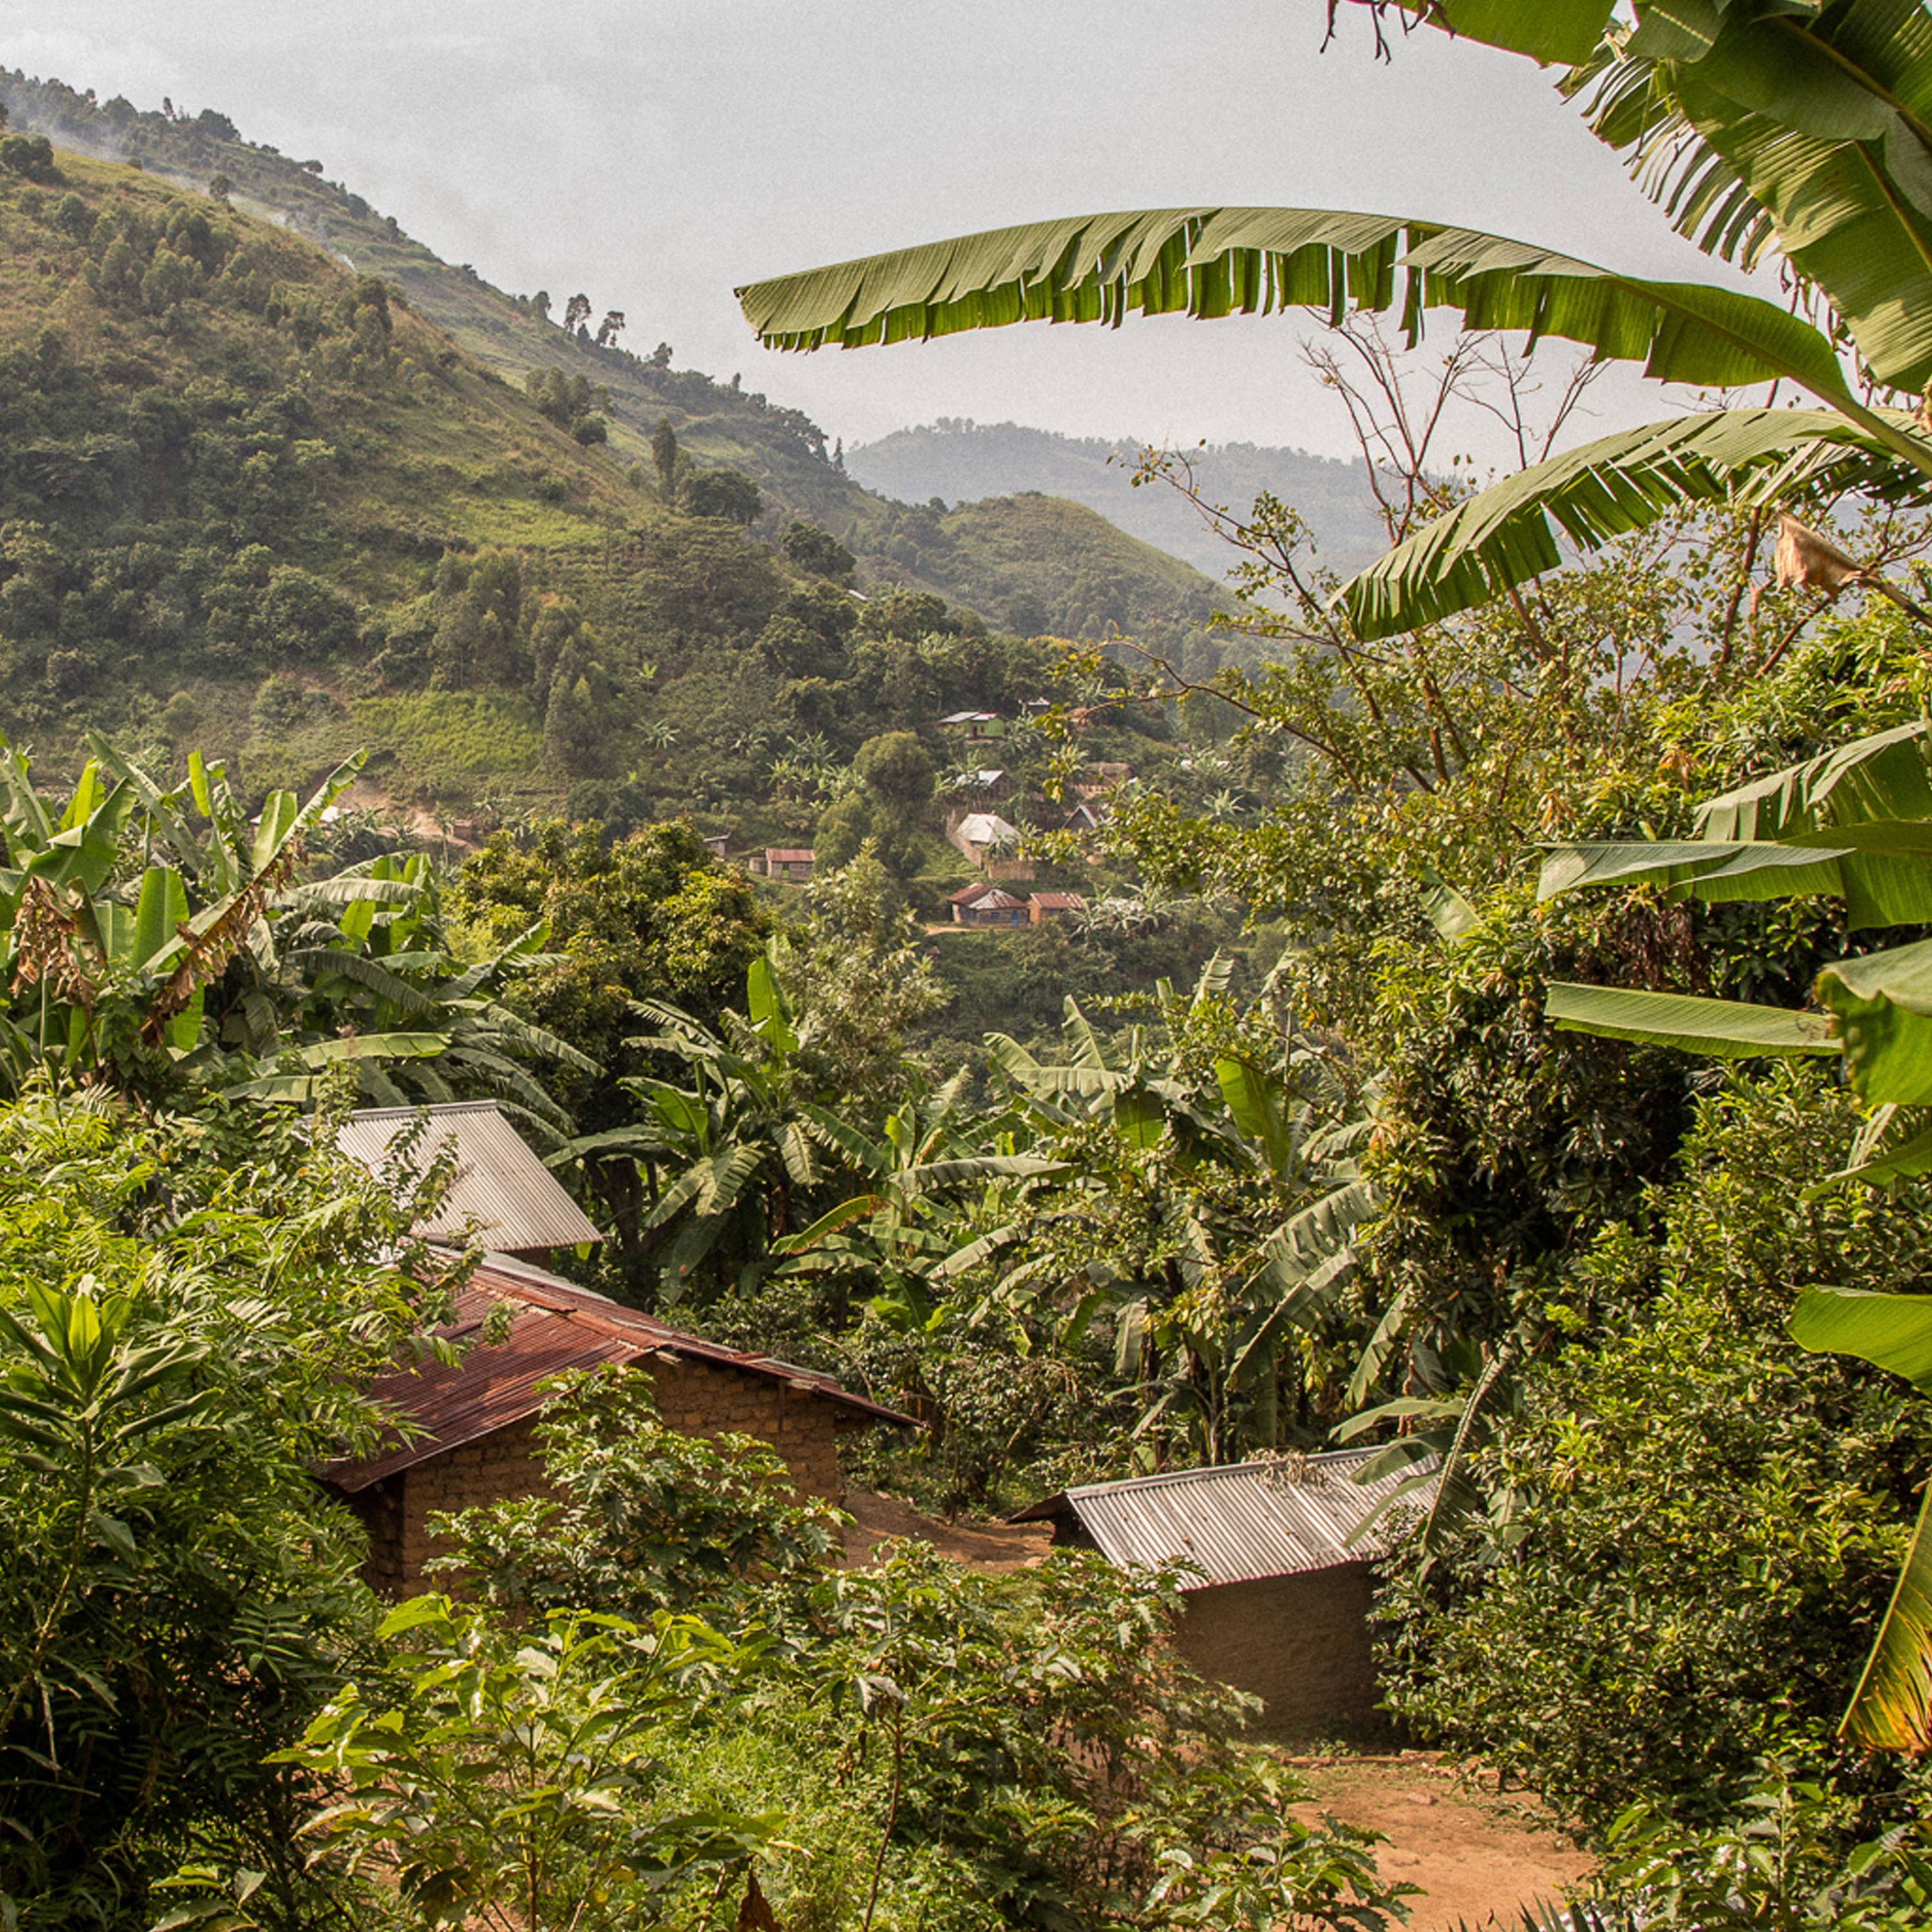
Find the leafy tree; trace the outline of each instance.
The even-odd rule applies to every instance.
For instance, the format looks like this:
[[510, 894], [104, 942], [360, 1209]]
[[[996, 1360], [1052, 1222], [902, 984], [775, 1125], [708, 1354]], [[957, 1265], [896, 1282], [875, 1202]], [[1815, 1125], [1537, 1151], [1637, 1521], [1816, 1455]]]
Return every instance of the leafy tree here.
[[767, 1616], [771, 1582], [824, 1564], [838, 1552], [838, 1517], [824, 1504], [795, 1498], [788, 1467], [770, 1446], [736, 1434], [711, 1441], [665, 1426], [652, 1396], [648, 1373], [626, 1370], [562, 1378], [536, 1430], [546, 1477], [561, 1499], [521, 1498], [438, 1519], [454, 1551], [440, 1563], [504, 1609], [526, 1617], [555, 1609], [592, 1605], [638, 1618], [699, 1605], [710, 1622], [741, 1636]]
[[668, 418], [660, 418], [652, 434], [651, 448], [653, 465], [658, 475], [661, 494], [668, 507], [675, 504], [680, 452], [676, 432]]
[[1544, 1314], [1560, 1340], [1528, 1370], [1515, 1424], [1479, 1453], [1483, 1488], [1499, 1499], [1493, 1537], [1465, 1536], [1432, 1564], [1416, 1552], [1398, 1558], [1390, 1684], [1399, 1711], [1602, 1829], [1638, 1799], [1684, 1818], [1725, 1810], [1764, 1758], [1842, 1773], [1849, 1795], [1877, 1794], [1869, 1822], [1895, 1796], [1897, 1778], [1861, 1767], [1832, 1736], [1884, 1599], [1928, 1422], [1871, 1370], [1794, 1348], [1786, 1332], [1792, 1282], [1832, 1281], [1865, 1295], [1923, 1274], [1932, 1234], [1921, 1188], [1882, 1202], [1843, 1190], [1806, 1202], [1808, 1184], [1850, 1143], [1858, 1123], [1850, 1099], [1802, 1069], [1756, 1081], [1735, 1076], [1701, 1106], [1677, 1173], [1576, 1262]]
[[752, 481], [734, 470], [719, 469], [694, 471], [688, 480], [682, 493], [682, 506], [688, 514], [720, 518], [747, 527], [756, 521], [763, 512], [763, 500]]
[[871, 738], [861, 747], [854, 761], [854, 771], [885, 806], [903, 818], [915, 819], [932, 800], [938, 774], [932, 754], [914, 732], [897, 731]]
[[784, 532], [780, 546], [787, 558], [801, 568], [837, 582], [849, 579], [856, 569], [856, 559], [844, 545], [825, 531], [795, 518]]

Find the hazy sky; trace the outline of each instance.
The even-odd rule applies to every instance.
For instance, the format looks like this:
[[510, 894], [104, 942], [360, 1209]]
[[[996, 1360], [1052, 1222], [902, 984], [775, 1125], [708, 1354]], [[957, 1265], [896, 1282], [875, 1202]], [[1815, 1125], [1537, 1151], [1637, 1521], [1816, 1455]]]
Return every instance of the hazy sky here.
[[[1708, 278], [1711, 265], [1675, 238], [1532, 64], [1426, 32], [1398, 44], [1390, 64], [1372, 60], [1366, 20], [1345, 6], [1342, 34], [1324, 56], [1322, 0], [980, 0], [972, 6], [890, 0], [584, 0], [556, 13], [500, 0], [44, 0], [0, 33], [0, 62], [139, 104], [219, 108], [250, 138], [311, 158], [440, 254], [514, 292], [586, 290], [596, 308], [625, 310], [634, 350], [669, 340], [680, 364], [744, 380], [854, 444], [939, 415], [1022, 422], [1072, 434], [1288, 443], [1341, 454], [1348, 446], [1340, 410], [1298, 365], [1299, 317], [1005, 330], [886, 350], [780, 358], [755, 346], [732, 300], [735, 284], [894, 245], [1037, 217], [1144, 206], [1245, 203], [1347, 206], [1430, 217], [1537, 241], [1645, 272]], [[1597, 391], [1592, 434], [1672, 407], [1629, 379]]]

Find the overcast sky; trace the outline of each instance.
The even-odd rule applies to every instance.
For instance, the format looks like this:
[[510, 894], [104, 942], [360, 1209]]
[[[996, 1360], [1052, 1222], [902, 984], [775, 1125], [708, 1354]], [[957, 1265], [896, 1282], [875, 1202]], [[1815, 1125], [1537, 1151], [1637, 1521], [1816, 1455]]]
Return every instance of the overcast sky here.
[[[1354, 8], [1325, 56], [1321, 0], [994, 0], [944, 6], [919, 0], [584, 0], [554, 14], [515, 0], [43, 0], [0, 35], [4, 64], [148, 106], [218, 107], [250, 137], [325, 168], [440, 254], [512, 291], [588, 292], [595, 308], [626, 310], [632, 348], [670, 340], [677, 360], [801, 407], [850, 444], [941, 416], [1021, 422], [1070, 434], [1288, 444], [1341, 454], [1349, 447], [1340, 411], [1298, 364], [1300, 317], [987, 331], [932, 344], [780, 358], [756, 346], [732, 300], [736, 284], [905, 243], [1048, 215], [1148, 206], [1247, 203], [1352, 207], [1429, 217], [1543, 242], [1643, 272], [1709, 279], [1712, 266], [1669, 230], [1532, 64], [1421, 32], [1378, 64]], [[1630, 378], [1596, 391], [1591, 434], [1670, 411], [1671, 404]]]

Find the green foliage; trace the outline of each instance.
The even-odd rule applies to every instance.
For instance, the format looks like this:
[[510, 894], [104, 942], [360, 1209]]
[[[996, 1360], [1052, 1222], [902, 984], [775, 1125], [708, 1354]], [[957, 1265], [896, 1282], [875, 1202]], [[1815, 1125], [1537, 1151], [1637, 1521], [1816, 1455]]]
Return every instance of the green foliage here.
[[308, 1822], [309, 1836], [346, 1856], [350, 1869], [394, 1873], [403, 1898], [426, 1925], [483, 1924], [504, 1932], [603, 1932], [673, 1922], [679, 1881], [716, 1874], [719, 1889], [779, 1828], [780, 1816], [686, 1809], [663, 1775], [662, 1739], [716, 1703], [740, 1654], [697, 1619], [662, 1616], [642, 1627], [616, 1618], [559, 1613], [537, 1630], [502, 1630], [443, 1598], [416, 1598], [390, 1613], [379, 1634], [398, 1642], [389, 1667], [400, 1678], [394, 1702], [353, 1685], [314, 1718], [300, 1744], [278, 1760], [348, 1787]]
[[683, 485], [681, 505], [686, 514], [719, 518], [744, 526], [754, 524], [763, 512], [764, 502], [755, 484], [741, 472], [727, 469], [695, 470]]
[[833, 580], [849, 580], [856, 568], [856, 560], [850, 551], [829, 532], [796, 519], [787, 527], [780, 544], [787, 557], [802, 568]]
[[1618, 1818], [1607, 1835], [1608, 1855], [1594, 1883], [1605, 1899], [1622, 1905], [1631, 1924], [1679, 1932], [1725, 1923], [1846, 1932], [1910, 1932], [1932, 1910], [1932, 1861], [1924, 1855], [1923, 1823], [1908, 1820], [1864, 1842], [1846, 1846], [1846, 1832], [1856, 1826], [1854, 1808], [1830, 1786], [1793, 1775], [1790, 1766], [1773, 1762], [1745, 1798], [1736, 1821], [1691, 1829], [1640, 1804]]
[[637, 1618], [699, 1604], [710, 1622], [740, 1631], [764, 1615], [773, 1582], [824, 1563], [838, 1551], [839, 1517], [822, 1504], [794, 1499], [789, 1468], [771, 1446], [740, 1435], [699, 1438], [664, 1425], [644, 1370], [577, 1373], [562, 1379], [536, 1429], [546, 1476], [560, 1500], [530, 1497], [437, 1518], [435, 1533], [451, 1538], [454, 1551], [439, 1566], [461, 1572], [464, 1586], [522, 1616], [584, 1604]]
[[1932, 1225], [1918, 1192], [1891, 1201], [1840, 1194], [1802, 1202], [1805, 1181], [1827, 1168], [1853, 1130], [1847, 1098], [1796, 1070], [1758, 1084], [1740, 1078], [1701, 1108], [1677, 1173], [1631, 1220], [1608, 1228], [1570, 1263], [1539, 1313], [1545, 1349], [1526, 1373], [1510, 1426], [1475, 1457], [1493, 1511], [1485, 1534], [1466, 1531], [1442, 1565], [1409, 1555], [1390, 1602], [1394, 1707], [1433, 1736], [1472, 1751], [1601, 1828], [1634, 1798], [1694, 1820], [1722, 1812], [1759, 1756], [1840, 1768], [1849, 1790], [1883, 1792], [1896, 1778], [1844, 1754], [1832, 1736], [1902, 1544], [1927, 1424], [1874, 1372], [1798, 1351], [1783, 1332], [1794, 1281], [1871, 1288], [1921, 1275], [1932, 1252]]
[[417, 1207], [301, 1136], [263, 1118], [210, 1107], [196, 1118], [142, 1118], [107, 1097], [38, 1093], [0, 1111], [0, 1765], [12, 1827], [0, 1850], [0, 1892], [22, 1927], [145, 1924], [150, 1888], [184, 1862], [254, 1872], [257, 1922], [282, 1932], [311, 1924], [320, 1902], [292, 1850], [304, 1786], [262, 1760], [298, 1736], [370, 1636], [374, 1606], [353, 1574], [360, 1544], [346, 1517], [321, 1501], [310, 1471], [344, 1448], [373, 1444], [380, 1429], [358, 1387], [446, 1304], [440, 1267], [406, 1238]]

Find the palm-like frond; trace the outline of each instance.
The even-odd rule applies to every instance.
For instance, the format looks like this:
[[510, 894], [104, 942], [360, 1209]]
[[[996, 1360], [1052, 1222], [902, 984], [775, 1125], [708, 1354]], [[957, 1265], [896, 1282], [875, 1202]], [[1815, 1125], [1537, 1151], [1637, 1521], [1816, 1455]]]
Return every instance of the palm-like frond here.
[[1774, 238], [1795, 268], [1829, 297], [1872, 370], [1886, 382], [1916, 391], [1932, 379], [1932, 322], [1925, 296], [1932, 261], [1932, 26], [1918, 0], [1846, 0], [1806, 16], [1795, 10], [1730, 7], [1704, 10], [1643, 5], [1637, 29], [1584, 63], [1565, 83], [1568, 92], [1589, 91], [1586, 110], [1598, 136], [1621, 152], [1642, 188], [1666, 209], [1678, 230], [1709, 253], [1749, 263]]
[[1579, 341], [1600, 358], [1636, 361], [1654, 378], [1719, 388], [1784, 378], [1839, 407], [1852, 401], [1831, 345], [1819, 332], [1768, 301], [1702, 284], [1646, 280], [1492, 234], [1375, 213], [1250, 207], [1172, 208], [1067, 218], [982, 232], [753, 284], [736, 292], [748, 319], [767, 346], [794, 350], [892, 342], [1033, 320], [1120, 323], [1129, 313], [1183, 313], [1202, 319], [1313, 306], [1337, 322], [1350, 310], [1396, 311], [1412, 342], [1430, 308], [1458, 310], [1466, 326]]
[[[1782, 500], [1796, 490], [1860, 488], [1902, 502], [1932, 501], [1932, 446], [1904, 412], [1875, 410], [1888, 433], [1883, 440], [1839, 413], [1760, 408], [1704, 412], [1613, 434], [1520, 472], [1436, 519], [1348, 582], [1340, 598], [1358, 635], [1372, 640], [1478, 606], [1560, 564], [1563, 544], [1589, 551], [1694, 502], [1729, 502], [1743, 507]], [[1924, 452], [1926, 466], [1906, 468], [1896, 460], [1901, 440]]]

